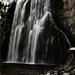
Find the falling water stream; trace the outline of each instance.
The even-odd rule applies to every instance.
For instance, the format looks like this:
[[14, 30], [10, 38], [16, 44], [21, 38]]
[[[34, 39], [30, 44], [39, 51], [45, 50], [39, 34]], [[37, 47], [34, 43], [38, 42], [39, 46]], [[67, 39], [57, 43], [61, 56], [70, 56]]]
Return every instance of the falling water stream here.
[[[14, 14], [14, 16], [11, 32], [9, 47], [8, 55], [7, 60], [7, 62], [14, 62], [29, 63], [33, 63], [31, 64], [37, 63], [44, 64], [42, 63], [56, 64], [60, 64], [64, 59], [65, 62], [66, 58], [65, 61], [64, 58], [66, 55], [67, 49], [71, 46], [67, 37], [64, 32], [63, 32], [57, 27], [52, 18], [50, 7], [50, 0], [18, 0], [16, 6]], [[29, 1], [30, 3], [30, 8], [27, 8]], [[31, 12], [29, 14], [25, 12], [28, 10]], [[27, 14], [29, 15], [28, 18], [24, 16], [28, 15]], [[58, 57], [56, 61], [55, 57]]]

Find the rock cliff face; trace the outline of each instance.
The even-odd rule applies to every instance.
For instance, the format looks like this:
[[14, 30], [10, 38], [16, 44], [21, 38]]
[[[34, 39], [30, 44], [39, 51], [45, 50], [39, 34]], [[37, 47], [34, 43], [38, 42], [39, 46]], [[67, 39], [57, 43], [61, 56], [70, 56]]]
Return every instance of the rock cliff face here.
[[72, 46], [75, 46], [74, 41], [75, 43], [75, 0], [51, 0], [51, 8], [53, 16], [54, 19], [56, 23], [59, 27], [60, 28], [65, 32], [68, 37], [70, 41]]

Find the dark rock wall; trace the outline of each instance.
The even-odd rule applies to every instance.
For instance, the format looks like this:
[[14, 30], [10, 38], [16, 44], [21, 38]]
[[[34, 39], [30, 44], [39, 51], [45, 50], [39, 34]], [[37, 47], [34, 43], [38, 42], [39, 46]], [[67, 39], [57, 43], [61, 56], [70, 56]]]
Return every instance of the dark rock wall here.
[[58, 26], [58, 27], [64, 31], [68, 37], [70, 42], [72, 46], [75, 46], [75, 42], [74, 44], [75, 40], [75, 0], [51, 0], [51, 10], [53, 18], [55, 21], [55, 22]]
[[[8, 6], [9, 8], [7, 12], [6, 11], [6, 6], [3, 6], [1, 9], [1, 15], [2, 19], [0, 20], [1, 30], [1, 56], [2, 60], [1, 58], [2, 61], [6, 59], [7, 57], [6, 58], [8, 51], [9, 43], [11, 30], [13, 19], [15, 7], [16, 3], [14, 2], [12, 3]], [[3, 10], [5, 11], [2, 11]]]

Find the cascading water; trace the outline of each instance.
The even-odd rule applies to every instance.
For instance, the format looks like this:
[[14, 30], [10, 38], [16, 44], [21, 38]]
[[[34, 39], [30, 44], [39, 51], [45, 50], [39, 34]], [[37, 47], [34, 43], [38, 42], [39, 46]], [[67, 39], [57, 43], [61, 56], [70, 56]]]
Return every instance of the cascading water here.
[[[42, 64], [46, 63], [53, 64], [61, 64], [61, 63], [66, 61], [67, 55], [67, 49], [72, 46], [70, 44], [68, 40], [68, 39], [64, 33], [64, 32], [61, 31], [55, 24], [52, 18], [50, 11], [50, 0], [24, 0], [26, 1], [22, 0], [18, 0], [16, 5], [16, 9], [15, 9], [13, 22], [12, 27], [10, 39], [8, 55], [7, 60], [7, 62], [14, 62], [29, 63], [33, 63], [31, 64], [37, 63]], [[28, 4], [29, 2], [30, 4], [30, 8], [27, 8]], [[29, 13], [25, 13], [28, 11], [29, 9]]]
[[[21, 34], [22, 28], [24, 27], [24, 23], [23, 20], [24, 16], [25, 8], [27, 1], [25, 2], [23, 6], [22, 5], [23, 1], [22, 0], [18, 0], [17, 3], [14, 15], [14, 18], [12, 28], [11, 34], [9, 47], [8, 60], [15, 61], [17, 61], [18, 55], [18, 51], [19, 45]], [[10, 50], [11, 50], [11, 51], [10, 52]], [[14, 56], [14, 57], [13, 58], [13, 56]]]

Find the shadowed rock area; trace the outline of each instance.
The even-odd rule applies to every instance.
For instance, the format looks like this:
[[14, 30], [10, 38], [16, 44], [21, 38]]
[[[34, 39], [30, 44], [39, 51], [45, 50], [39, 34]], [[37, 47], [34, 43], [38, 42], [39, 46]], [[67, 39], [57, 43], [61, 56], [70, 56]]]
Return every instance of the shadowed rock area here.
[[54, 20], [57, 25], [61, 30], [65, 32], [68, 37], [70, 42], [73, 48], [73, 45], [75, 48], [75, 42], [74, 44], [75, 40], [75, 0], [51, 0], [51, 9], [53, 17]]

